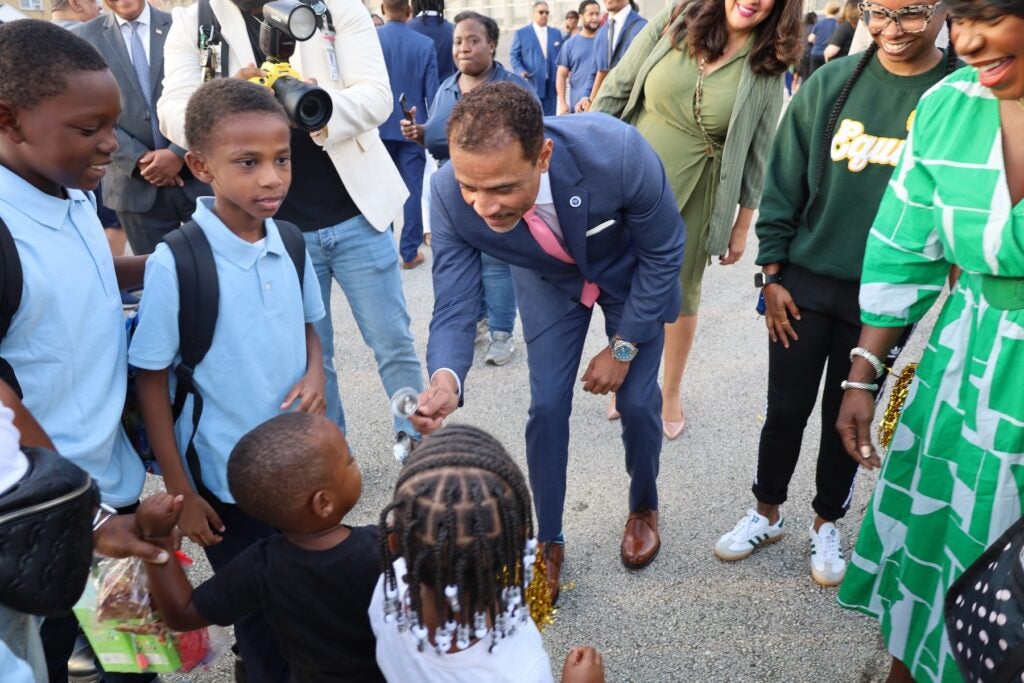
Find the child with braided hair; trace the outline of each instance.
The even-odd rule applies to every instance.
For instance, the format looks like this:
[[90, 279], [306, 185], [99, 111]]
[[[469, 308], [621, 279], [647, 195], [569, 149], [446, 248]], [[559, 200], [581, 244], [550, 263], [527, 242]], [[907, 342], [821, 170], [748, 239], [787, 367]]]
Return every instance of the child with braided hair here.
[[[526, 683], [553, 681], [550, 663], [531, 613], [536, 591], [547, 592], [543, 570], [537, 569], [538, 581], [533, 581], [537, 546], [533, 528], [531, 498], [525, 477], [498, 440], [478, 428], [450, 424], [429, 437], [411, 454], [396, 483], [393, 501], [381, 512], [379, 550], [383, 571], [370, 604], [370, 622], [377, 639], [377, 662], [387, 680], [444, 682], [511, 681]], [[604, 680], [601, 656], [591, 648], [574, 648], [566, 659], [562, 683], [596, 683]], [[550, 605], [550, 596], [540, 601]]]
[[[809, 527], [811, 576], [819, 585], [836, 586], [843, 580], [847, 568], [836, 523], [848, 510], [858, 463], [848, 456], [835, 426], [851, 363], [861, 328], [858, 294], [867, 236], [884, 191], [898, 161], [920, 97], [959, 65], [952, 48], [945, 54], [934, 45], [946, 12], [936, 0], [867, 0], [859, 6], [875, 43], [862, 55], [834, 59], [820, 68], [793, 97], [774, 141], [756, 229], [759, 242], [757, 286], [762, 287], [769, 343], [768, 404], [752, 490], [757, 503], [713, 548], [716, 555], [727, 562], [746, 558], [758, 547], [779, 540], [783, 534], [782, 506], [800, 453], [804, 430], [825, 373], [813, 523]], [[878, 392], [885, 375], [880, 360], [875, 383], [859, 386]], [[901, 341], [886, 360], [889, 367], [898, 353]]]

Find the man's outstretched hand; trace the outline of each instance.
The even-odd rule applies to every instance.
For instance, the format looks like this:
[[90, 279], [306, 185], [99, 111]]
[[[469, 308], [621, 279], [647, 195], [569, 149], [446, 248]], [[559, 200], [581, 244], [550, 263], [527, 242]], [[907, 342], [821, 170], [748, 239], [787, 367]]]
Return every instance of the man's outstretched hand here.
[[424, 435], [432, 433], [442, 426], [446, 417], [451, 414], [457, 409], [459, 401], [458, 386], [454, 376], [449, 371], [439, 371], [434, 374], [429, 387], [419, 395], [419, 407], [414, 415], [410, 417], [410, 421], [419, 432]]

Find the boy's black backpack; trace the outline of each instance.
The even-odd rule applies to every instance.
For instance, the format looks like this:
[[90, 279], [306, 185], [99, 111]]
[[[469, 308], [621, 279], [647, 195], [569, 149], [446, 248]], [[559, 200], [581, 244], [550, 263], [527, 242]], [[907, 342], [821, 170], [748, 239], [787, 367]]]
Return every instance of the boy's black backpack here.
[[[164, 239], [174, 256], [180, 299], [178, 325], [181, 362], [174, 368], [177, 384], [172, 405], [173, 421], [178, 421], [189, 395], [193, 396], [192, 429], [185, 451], [186, 462], [198, 493], [210, 501], [214, 498], [202, 481], [200, 462], [193, 443], [203, 408], [203, 401], [193, 381], [196, 366], [203, 360], [211, 345], [216, 324], [219, 302], [219, 286], [212, 249], [198, 224], [191, 221], [166, 235]], [[4, 337], [21, 300], [23, 277], [20, 260], [10, 231], [0, 218], [0, 265], [4, 266], [0, 284], [0, 341]], [[129, 385], [122, 421], [131, 442], [149, 470], [153, 472], [155, 459], [148, 445], [134, 387], [135, 368], [129, 367]], [[296, 270], [301, 288], [304, 284], [306, 252], [304, 239], [298, 227], [285, 221], [275, 221], [285, 248]], [[0, 377], [22, 395], [12, 367], [0, 357]], [[129, 332], [134, 327], [129, 320]]]

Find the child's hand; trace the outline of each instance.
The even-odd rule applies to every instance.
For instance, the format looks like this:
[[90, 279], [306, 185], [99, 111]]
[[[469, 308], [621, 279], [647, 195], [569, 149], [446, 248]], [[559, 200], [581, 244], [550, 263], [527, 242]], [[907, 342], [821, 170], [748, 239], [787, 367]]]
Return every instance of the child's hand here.
[[321, 366], [308, 371], [288, 394], [280, 407], [281, 410], [287, 410], [294, 404], [296, 400], [301, 399], [296, 411], [309, 413], [323, 416], [326, 412], [325, 391], [325, 377]]
[[605, 677], [602, 657], [593, 647], [574, 647], [568, 654], [564, 664], [562, 676], [562, 683], [604, 683]]
[[155, 539], [172, 536], [181, 514], [183, 505], [183, 496], [173, 496], [167, 493], [159, 493], [142, 501], [135, 513], [135, 525], [143, 539]]
[[205, 499], [193, 492], [184, 496], [178, 527], [184, 535], [197, 544], [204, 547], [215, 545], [223, 539], [220, 535], [226, 530], [221, 519]]

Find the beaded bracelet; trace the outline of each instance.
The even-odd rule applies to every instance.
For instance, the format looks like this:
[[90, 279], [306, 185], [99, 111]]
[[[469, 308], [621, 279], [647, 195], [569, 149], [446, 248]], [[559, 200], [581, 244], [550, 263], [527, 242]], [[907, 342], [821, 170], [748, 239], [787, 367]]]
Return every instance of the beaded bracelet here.
[[844, 391], [848, 389], [860, 389], [873, 392], [877, 391], [879, 387], [877, 383], [871, 383], [851, 382], [845, 380], [841, 382], [841, 387]]
[[850, 350], [850, 361], [852, 362], [854, 358], [858, 356], [863, 358], [869, 362], [875, 371], [875, 379], [880, 378], [884, 372], [884, 366], [877, 356], [868, 350], [858, 346]]

